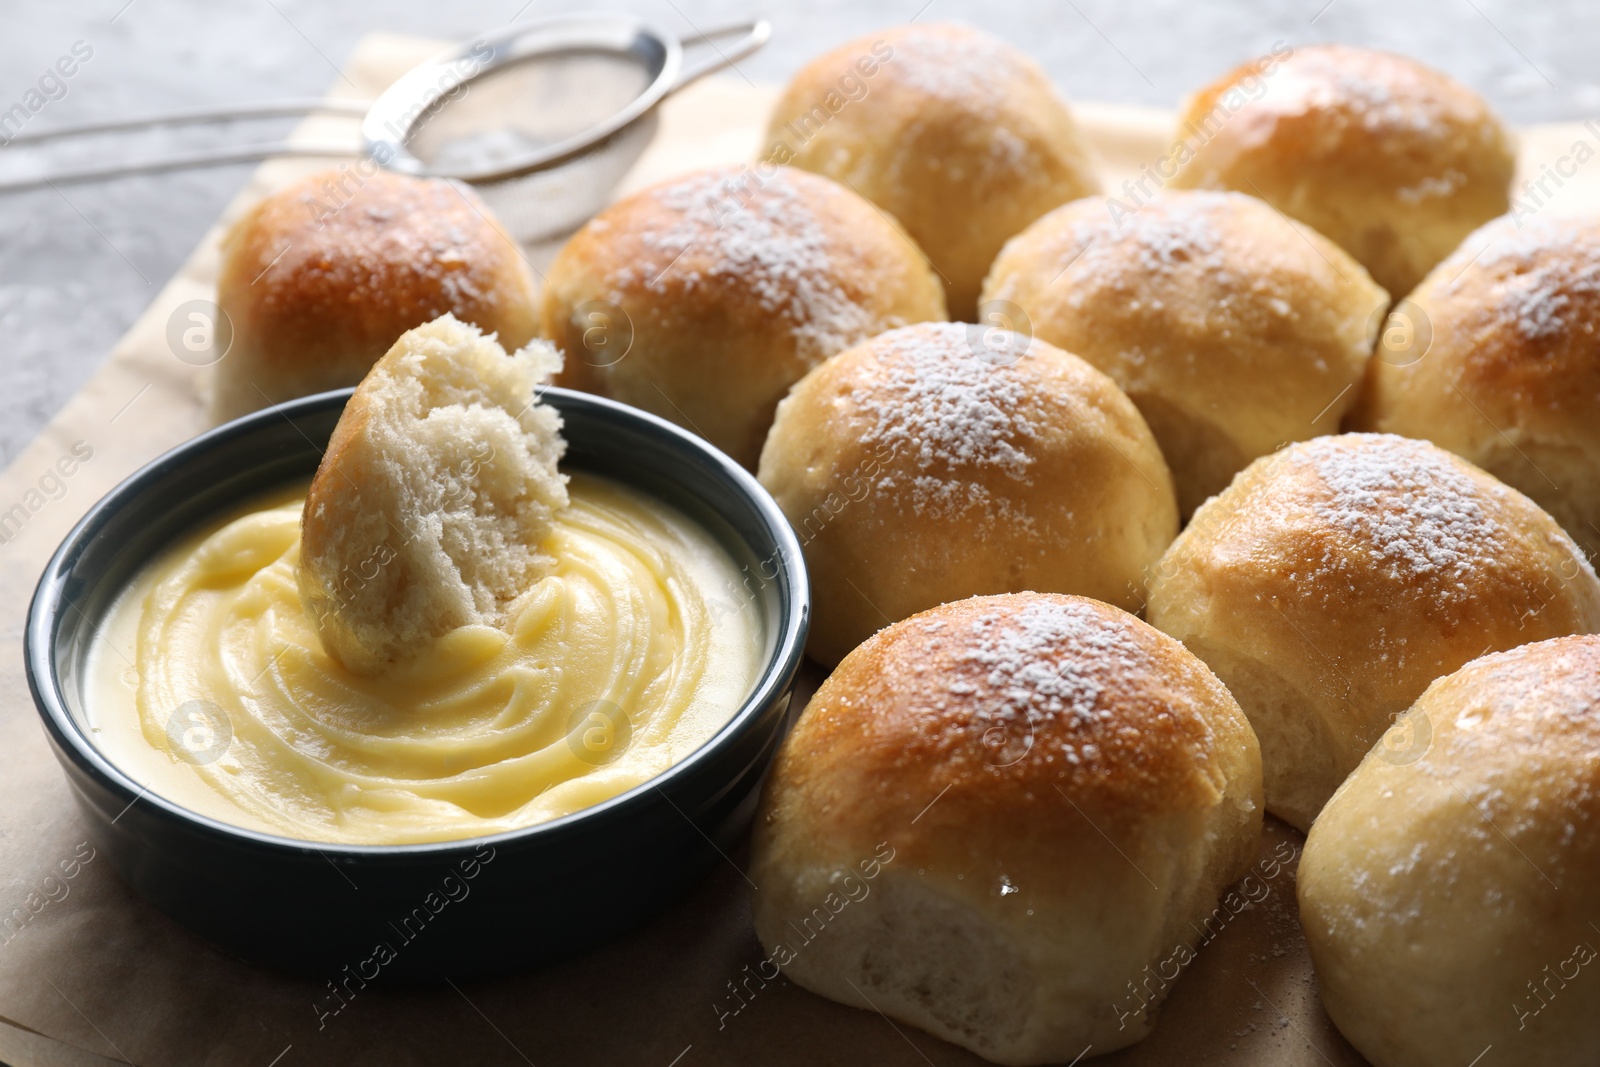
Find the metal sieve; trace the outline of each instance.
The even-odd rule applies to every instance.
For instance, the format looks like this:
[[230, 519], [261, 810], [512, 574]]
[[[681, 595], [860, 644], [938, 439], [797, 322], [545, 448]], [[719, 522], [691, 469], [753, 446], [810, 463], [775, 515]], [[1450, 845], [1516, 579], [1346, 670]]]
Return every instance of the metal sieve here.
[[[756, 19], [702, 31], [682, 40], [632, 15], [599, 13], [548, 17], [482, 37], [411, 69], [368, 107], [349, 101], [284, 101], [215, 109], [193, 109], [134, 119], [91, 123], [15, 135], [5, 145], [51, 141], [154, 127], [215, 123], [313, 112], [364, 114], [361, 130], [364, 145], [251, 144], [205, 149], [138, 161], [35, 172], [0, 179], [0, 192], [139, 174], [236, 163], [283, 155], [350, 158], [364, 154], [396, 172], [463, 180], [473, 185], [515, 238], [526, 243], [570, 230], [596, 212], [651, 140], [657, 124], [655, 108], [667, 95], [758, 50], [771, 36], [770, 22]], [[710, 54], [686, 66], [685, 48], [707, 48]]]
[[[457, 178], [471, 183], [514, 236], [525, 242], [569, 230], [595, 213], [651, 140], [656, 125], [655, 106], [670, 93], [757, 50], [770, 38], [770, 24], [760, 19], [708, 31], [683, 41], [629, 15], [591, 14], [548, 18], [536, 27], [506, 31], [461, 47], [411, 70], [379, 98], [361, 126], [368, 154], [380, 164], [402, 173]], [[712, 54], [685, 67], [684, 46], [710, 47]], [[715, 43], [723, 38], [738, 38], [725, 50]]]

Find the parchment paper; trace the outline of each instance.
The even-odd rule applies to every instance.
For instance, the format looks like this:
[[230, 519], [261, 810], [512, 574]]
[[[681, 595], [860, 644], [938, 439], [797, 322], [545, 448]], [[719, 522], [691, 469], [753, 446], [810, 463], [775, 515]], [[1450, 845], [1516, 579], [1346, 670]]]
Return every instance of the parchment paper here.
[[[824, 1000], [779, 981], [733, 1001], [728, 985], [762, 957], [748, 918], [752, 890], [732, 860], [680, 904], [639, 930], [579, 958], [506, 980], [430, 988], [364, 991], [320, 1030], [313, 1007], [322, 983], [270, 973], [222, 955], [130, 894], [101, 858], [82, 859], [86, 834], [29, 699], [21, 668], [21, 628], [34, 583], [54, 546], [90, 504], [139, 465], [207, 426], [198, 396], [201, 371], [174, 357], [166, 339], [168, 318], [184, 301], [212, 296], [221, 228], [266, 191], [329, 163], [285, 160], [266, 163], [94, 376], [0, 478], [0, 512], [22, 502], [29, 519], [0, 550], [0, 921], [19, 909], [32, 918], [18, 929], [0, 927], [0, 1058], [14, 1065], [195, 1064], [244, 1065], [475, 1063], [702, 1065], [978, 1064], [978, 1059], [909, 1027]], [[1295, 915], [1292, 866], [1267, 862], [1298, 853], [1299, 835], [1273, 822], [1264, 844], [1258, 903], [1232, 918], [1177, 981], [1153, 1038], [1096, 1062], [1114, 1064], [1344, 1065], [1361, 1063], [1320, 1009]], [[626, 181], [623, 192], [693, 166], [753, 159], [774, 91], [731, 76], [704, 81], [666, 103], [658, 137]], [[1110, 190], [1170, 149], [1170, 116], [1149, 109], [1083, 104], [1076, 109], [1104, 160]], [[407, 68], [441, 48], [438, 42], [373, 35], [344, 68], [363, 93], [372, 97]], [[1600, 131], [1564, 125], [1525, 132], [1523, 173], [1536, 177], [1581, 141], [1600, 147]], [[1558, 186], [1547, 180], [1540, 210], [1568, 212], [1600, 204], [1600, 167], [1579, 167]], [[316, 142], [354, 134], [350, 119], [309, 119], [296, 134]], [[56, 462], [81, 441], [94, 453], [64, 478]], [[538, 269], [554, 254], [552, 244], [527, 250]]]

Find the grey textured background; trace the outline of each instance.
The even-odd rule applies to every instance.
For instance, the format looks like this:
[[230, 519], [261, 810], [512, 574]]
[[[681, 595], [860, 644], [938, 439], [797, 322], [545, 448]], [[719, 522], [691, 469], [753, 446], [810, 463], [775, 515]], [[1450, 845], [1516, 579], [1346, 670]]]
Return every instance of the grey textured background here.
[[[738, 67], [749, 79], [780, 81], [812, 55], [856, 34], [916, 16], [924, 0], [609, 0], [597, 6], [540, 0], [393, 0], [383, 3], [268, 0], [0, 0], [0, 112], [10, 107], [78, 40], [94, 49], [66, 90], [30, 120], [29, 129], [185, 106], [320, 95], [362, 34], [377, 29], [462, 40], [520, 18], [596, 6], [633, 11], [679, 32], [760, 12], [775, 22], [774, 42]], [[1280, 39], [1298, 44], [1335, 40], [1413, 54], [1476, 87], [1514, 124], [1600, 115], [1599, 4], [1592, 0], [1344, 0], [1299, 2], [1172, 0], [1138, 3], [1125, 0], [932, 0], [922, 20], [958, 19], [986, 27], [1036, 55], [1068, 97], [1170, 106], [1191, 89]], [[78, 387], [185, 257], [250, 172], [236, 167], [0, 196], [0, 465], [10, 460]], [[168, 132], [97, 142], [54, 158], [118, 158], [216, 139]], [[264, 140], [287, 131], [287, 120], [239, 128], [241, 140]], [[0, 148], [0, 174], [28, 165], [17, 145]]]

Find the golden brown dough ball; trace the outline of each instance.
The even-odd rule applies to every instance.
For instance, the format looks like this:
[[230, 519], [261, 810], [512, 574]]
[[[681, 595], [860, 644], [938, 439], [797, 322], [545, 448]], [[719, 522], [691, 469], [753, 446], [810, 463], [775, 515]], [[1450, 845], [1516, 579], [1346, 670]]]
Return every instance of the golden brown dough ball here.
[[1395, 727], [1396, 744], [1375, 749], [1334, 796], [1311, 830], [1297, 875], [1300, 912], [1324, 1005], [1343, 1034], [1376, 1067], [1462, 1067], [1473, 1062], [1570, 1067], [1594, 1064], [1600, 1044], [1600, 938], [1595, 911], [1600, 895], [1600, 638], [1585, 636], [1544, 641], [1476, 660], [1431, 686]]
[[1081, 597], [1020, 593], [948, 603], [893, 625], [851, 653], [813, 697], [777, 756], [757, 817], [753, 845], [756, 929], [768, 959], [802, 987], [850, 1005], [878, 1010], [1003, 1064], [1066, 1063], [1092, 1044], [1097, 1053], [1133, 1044], [1150, 1032], [1164, 987], [1145, 1004], [1132, 993], [1147, 968], [1184, 965], [1223, 889], [1246, 871], [1254, 858], [1262, 827], [1260, 755], [1250, 726], [1223, 684], [1183, 646], [1119, 609]]
[[566, 355], [558, 384], [613, 397], [699, 433], [745, 466], [754, 467], [776, 406], [793, 383], [826, 358], [886, 329], [945, 317], [943, 294], [926, 261], [897, 224], [842, 185], [803, 171], [764, 164], [757, 167], [720, 167], [691, 173], [636, 194], [603, 211], [575, 234], [550, 266], [541, 307], [543, 331]]
[[1248, 714], [1262, 745], [1268, 811], [1303, 830], [1392, 722], [1435, 680], [1480, 655], [1555, 636], [1600, 631], [1600, 580], [1571, 539], [1532, 501], [1457, 457], [1425, 442], [1388, 435], [1347, 434], [1298, 443], [1248, 466], [1227, 490], [1204, 505], [1154, 569], [1147, 615], [1152, 624], [1182, 641], [1219, 675]]
[[458, 182], [410, 177], [379, 170], [370, 175], [335, 170], [307, 177], [265, 198], [242, 217], [224, 238], [217, 303], [232, 325], [232, 345], [216, 367], [212, 405], [218, 419], [232, 418], [267, 405], [326, 390], [355, 385], [403, 333], [448, 313], [497, 337], [503, 348], [514, 352], [536, 336], [533, 277], [520, 249], [492, 217], [475, 192]]
[[1038, 340], [964, 324], [923, 324], [886, 333], [829, 360], [798, 383], [781, 405], [763, 452], [759, 475], [800, 536], [811, 577], [814, 613], [808, 652], [821, 662], [834, 663], [878, 628], [940, 603], [980, 594], [1030, 590], [1077, 593], [1132, 609], [1141, 604], [1146, 570], [1176, 535], [1177, 517], [1171, 477], [1149, 430], [1135, 407], [1110, 379], [1078, 358]]
[[1091, 152], [1067, 108], [1040, 67], [1019, 50], [968, 26], [914, 23], [856, 39], [811, 62], [788, 84], [769, 121], [767, 158], [813, 171], [846, 184], [898, 219], [944, 278], [951, 316], [972, 320], [984, 274], [1005, 240], [1060, 203], [1099, 191]]
[[1180, 119], [1174, 188], [1232, 189], [1257, 196], [1334, 240], [1364, 265], [1376, 281], [1397, 298], [1404, 295], [1476, 227], [1507, 210], [1515, 161], [1512, 137], [1478, 94], [1446, 75], [1413, 60], [1388, 53], [1337, 45], [1302, 47], [1238, 67], [1190, 98]]
[[1600, 221], [1594, 218], [1514, 220], [1508, 217], [1487, 224], [1431, 273], [1395, 314], [1368, 372], [1365, 394], [1352, 420], [1360, 428], [1424, 438], [1462, 456], [1528, 495], [1553, 515], [1592, 559], [1600, 549]]
[[1280, 215], [1257, 198], [1226, 192], [1172, 192], [1128, 212], [1115, 199], [1087, 198], [1059, 207], [1007, 243], [987, 277], [984, 304], [1002, 300], [1019, 308], [1035, 335], [1087, 360], [1111, 376], [1140, 408], [1172, 469], [1183, 515], [1222, 489], [1248, 462], [1289, 442], [1336, 431], [1368, 362], [1387, 296], [1357, 263], [1326, 238]]

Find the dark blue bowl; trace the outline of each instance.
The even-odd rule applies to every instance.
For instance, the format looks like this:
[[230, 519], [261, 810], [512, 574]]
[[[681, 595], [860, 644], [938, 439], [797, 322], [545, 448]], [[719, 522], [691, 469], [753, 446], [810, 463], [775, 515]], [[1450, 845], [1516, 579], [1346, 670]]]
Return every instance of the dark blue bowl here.
[[809, 593], [800, 547], [778, 506], [746, 471], [702, 440], [640, 410], [585, 394], [550, 387], [543, 395], [563, 415], [568, 449], [563, 468], [603, 474], [672, 504], [705, 525], [744, 567], [746, 595], [764, 630], [764, 664], [746, 702], [714, 739], [657, 778], [609, 801], [551, 822], [493, 836], [424, 844], [362, 846], [310, 843], [236, 827], [193, 813], [144, 789], [97, 750], [86, 728], [83, 689], [90, 640], [118, 594], [153, 556], [204, 521], [274, 487], [310, 478], [351, 391], [320, 394], [250, 415], [187, 442], [141, 469], [93, 507], [64, 540], [42, 576], [27, 618], [24, 665], [35, 702], [98, 848], [140, 895], [190, 929], [242, 958], [334, 980], [482, 976], [549, 960], [621, 931], [675, 899], [720, 861], [749, 823], [759, 782], [780, 738], [809, 622]]

